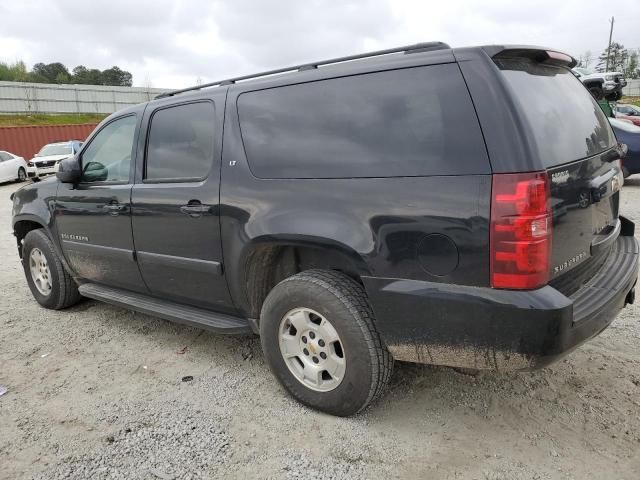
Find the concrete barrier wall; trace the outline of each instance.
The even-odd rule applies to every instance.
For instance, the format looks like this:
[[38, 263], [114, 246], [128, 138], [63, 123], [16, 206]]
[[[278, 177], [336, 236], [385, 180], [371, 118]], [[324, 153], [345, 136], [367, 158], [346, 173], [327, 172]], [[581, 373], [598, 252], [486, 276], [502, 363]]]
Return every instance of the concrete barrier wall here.
[[51, 113], [100, 113], [109, 114], [126, 107], [145, 102], [168, 90], [155, 88], [99, 86], [89, 85], [65, 85], [0, 81], [0, 114]]
[[627, 84], [628, 85], [623, 88], [623, 94], [629, 96], [640, 96], [640, 79], [630, 79], [632, 80], [627, 80]]

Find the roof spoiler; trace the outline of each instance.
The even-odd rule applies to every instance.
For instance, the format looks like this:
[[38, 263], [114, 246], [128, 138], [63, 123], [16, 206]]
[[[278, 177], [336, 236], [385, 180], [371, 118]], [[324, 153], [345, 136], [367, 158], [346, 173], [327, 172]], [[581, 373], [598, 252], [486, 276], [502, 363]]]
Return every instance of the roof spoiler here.
[[575, 67], [578, 63], [576, 59], [569, 55], [550, 48], [527, 46], [489, 46], [484, 48], [485, 52], [492, 58], [498, 59], [503, 58], [527, 58], [540, 63], [562, 66], [570, 68]]

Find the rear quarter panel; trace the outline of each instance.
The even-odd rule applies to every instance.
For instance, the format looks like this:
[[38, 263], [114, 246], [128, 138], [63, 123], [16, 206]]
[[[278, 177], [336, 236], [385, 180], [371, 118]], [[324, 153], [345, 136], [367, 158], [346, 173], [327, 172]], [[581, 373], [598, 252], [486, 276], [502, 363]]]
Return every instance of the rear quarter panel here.
[[[260, 179], [253, 176], [248, 166], [239, 128], [236, 105], [237, 93], [230, 91], [226, 109], [222, 165], [221, 206], [222, 240], [227, 279], [236, 306], [242, 311], [247, 312], [246, 280], [239, 266], [257, 245], [284, 243], [316, 246], [337, 251], [347, 258], [361, 275], [395, 278], [424, 279], [429, 281], [484, 286], [488, 284], [488, 230], [491, 175], [374, 178], [314, 179]], [[455, 243], [454, 251], [441, 242], [443, 236]], [[442, 275], [441, 254], [447, 255], [446, 273]], [[425, 253], [423, 243], [430, 236], [426, 243], [431, 249]], [[424, 263], [433, 268], [431, 273], [424, 268]], [[422, 261], [417, 260], [422, 250]], [[443, 245], [443, 252], [437, 251]]]

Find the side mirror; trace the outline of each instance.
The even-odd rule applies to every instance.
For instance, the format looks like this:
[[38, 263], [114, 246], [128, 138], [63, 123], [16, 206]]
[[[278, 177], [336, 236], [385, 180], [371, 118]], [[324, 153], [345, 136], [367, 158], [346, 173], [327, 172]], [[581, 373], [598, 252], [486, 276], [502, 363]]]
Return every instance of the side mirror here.
[[108, 171], [106, 167], [101, 163], [97, 162], [88, 162], [85, 167], [83, 174], [83, 178], [87, 181], [91, 182], [95, 182], [106, 181], [108, 178]]
[[63, 160], [59, 163], [58, 170], [55, 176], [63, 183], [70, 183], [74, 184], [78, 183], [82, 175], [82, 171], [80, 165], [79, 157], [75, 156]]

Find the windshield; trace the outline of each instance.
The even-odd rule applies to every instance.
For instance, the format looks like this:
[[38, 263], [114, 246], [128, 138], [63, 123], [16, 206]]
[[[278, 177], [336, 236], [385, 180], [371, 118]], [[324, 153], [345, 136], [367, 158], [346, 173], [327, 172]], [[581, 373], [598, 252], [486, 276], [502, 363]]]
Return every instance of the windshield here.
[[547, 168], [598, 154], [615, 145], [615, 137], [602, 110], [579, 80], [566, 68], [544, 64], [522, 58], [497, 59], [496, 62], [508, 84], [526, 122], [526, 129], [530, 132], [543, 165]]
[[38, 156], [46, 156], [63, 155], [67, 155], [72, 153], [71, 144], [51, 144], [43, 147], [38, 154]]

